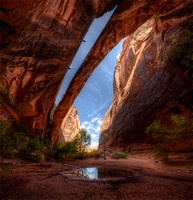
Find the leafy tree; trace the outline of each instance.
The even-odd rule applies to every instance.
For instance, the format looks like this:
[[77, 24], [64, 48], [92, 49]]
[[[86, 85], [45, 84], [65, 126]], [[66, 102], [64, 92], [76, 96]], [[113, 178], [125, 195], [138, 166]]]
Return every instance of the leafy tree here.
[[27, 126], [27, 124], [21, 121], [15, 120], [5, 120], [0, 117], [0, 154], [4, 157], [18, 157], [18, 158], [34, 162], [36, 162], [40, 161], [40, 156], [43, 152], [44, 151], [44, 147], [49, 145], [47, 141], [47, 140], [42, 139], [39, 135], [33, 136], [33, 130], [29, 129]]
[[187, 144], [192, 146], [193, 136], [193, 118], [187, 118], [186, 116], [180, 115], [175, 115], [171, 116], [171, 122], [167, 126], [162, 123], [159, 120], [155, 120], [151, 125], [146, 128], [145, 132], [147, 135], [151, 135], [153, 137], [157, 144], [155, 148], [153, 150], [153, 154], [158, 158], [163, 161], [167, 161], [168, 160], [168, 156], [166, 150], [162, 147], [161, 146], [162, 143], [169, 143], [172, 141], [181, 141]]
[[80, 132], [81, 138], [83, 149], [83, 153], [84, 153], [86, 148], [91, 144], [91, 136], [89, 135], [87, 135], [87, 130], [85, 129], [81, 129]]
[[80, 131], [80, 135], [76, 135], [75, 139], [74, 139], [78, 148], [78, 151], [80, 154], [84, 154], [87, 147], [90, 145], [91, 141], [91, 136], [87, 134], [87, 130], [85, 129], [81, 129]]
[[190, 140], [193, 140], [193, 118], [187, 118], [186, 116], [182, 115], [173, 115], [171, 118], [171, 123], [167, 126], [160, 122], [161, 121], [156, 120], [149, 126], [146, 128], [145, 133], [152, 136], [158, 144], [159, 145], [164, 142], [168, 143], [171, 141], [182, 141], [186, 143]]

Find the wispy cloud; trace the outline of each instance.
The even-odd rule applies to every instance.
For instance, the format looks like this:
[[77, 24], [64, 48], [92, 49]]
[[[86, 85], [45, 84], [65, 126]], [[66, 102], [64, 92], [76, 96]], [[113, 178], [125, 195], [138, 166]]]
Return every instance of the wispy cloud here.
[[91, 119], [92, 124], [93, 123], [98, 123], [96, 124], [101, 125], [102, 121], [102, 117], [99, 116], [101, 115], [97, 115], [97, 116]]
[[91, 121], [85, 121], [82, 123], [81, 124], [80, 128], [84, 128], [85, 129], [89, 132], [92, 132], [99, 133], [101, 124], [102, 122], [102, 117], [99, 115], [97, 115], [97, 116], [91, 119]]
[[98, 112], [99, 114], [100, 112], [103, 108], [106, 108], [104, 107], [108, 105], [106, 104], [110, 104], [108, 103], [112, 102], [112, 99], [109, 99], [103, 103], [99, 108], [95, 109], [96, 110], [92, 112], [91, 115], [92, 116], [96, 116]]
[[95, 137], [96, 139], [98, 135], [94, 134], [91, 134], [91, 138], [95, 139]]
[[87, 130], [89, 133], [90, 130], [94, 130], [94, 127], [92, 123], [87, 121], [86, 121], [82, 123], [80, 127], [82, 129], [83, 128]]
[[97, 148], [99, 144], [98, 142], [92, 142], [90, 146], [91, 148], [95, 147], [93, 148]]
[[120, 58], [120, 53], [116, 56], [118, 60], [119, 56]]

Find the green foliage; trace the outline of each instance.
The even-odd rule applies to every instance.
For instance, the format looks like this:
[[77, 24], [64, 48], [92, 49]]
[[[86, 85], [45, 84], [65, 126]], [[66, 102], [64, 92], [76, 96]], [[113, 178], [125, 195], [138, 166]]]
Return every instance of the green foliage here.
[[77, 157], [78, 151], [77, 144], [76, 146], [76, 142], [74, 139], [73, 141], [64, 143], [60, 143], [57, 145], [55, 145], [54, 149], [55, 151], [53, 159], [54, 158], [60, 160], [72, 158]]
[[53, 145], [50, 140], [46, 131], [38, 129], [30, 129], [28, 124], [21, 121], [13, 120], [3, 120], [0, 116], [0, 152], [3, 157], [16, 157], [25, 160], [33, 162], [39, 162], [42, 154], [44, 154], [47, 160], [51, 160], [56, 159], [62, 161], [62, 160], [78, 158], [83, 158], [88, 155], [86, 155], [85, 150], [90, 144], [90, 136], [88, 136], [85, 130], [81, 130], [79, 135], [77, 135], [73, 141], [64, 143], [55, 144]]
[[[167, 126], [161, 123], [160, 121], [156, 120], [149, 126], [146, 128], [145, 132], [147, 135], [151, 135], [159, 145], [164, 142], [168, 143], [174, 140], [182, 141], [186, 142], [189, 140], [193, 140], [193, 120], [191, 117], [190, 119], [182, 115], [173, 115], [171, 118], [171, 123]], [[171, 128], [168, 127], [170, 126]]]
[[41, 158], [41, 153], [39, 152], [34, 152], [36, 153], [28, 151], [28, 149], [20, 149], [18, 152], [17, 156], [21, 159], [31, 162], [40, 162]]
[[80, 131], [80, 135], [76, 135], [74, 140], [76, 144], [78, 149], [78, 153], [80, 154], [84, 154], [87, 147], [90, 145], [91, 141], [91, 136], [89, 135], [87, 135], [87, 131], [85, 129], [81, 129]]
[[159, 121], [157, 120], [155, 120], [151, 125], [146, 128], [145, 133], [148, 135], [154, 136], [153, 137], [159, 144], [165, 142], [169, 142], [170, 140], [171, 134], [171, 130], [170, 130], [164, 125]]
[[6, 132], [8, 128], [9, 122], [8, 120], [3, 120], [0, 116], [0, 133], [5, 133]]
[[168, 159], [167, 153], [162, 147], [161, 149], [161, 144], [165, 142], [165, 143], [169, 143], [172, 141], [180, 141], [185, 143], [188, 145], [192, 145], [193, 135], [193, 118], [187, 118], [186, 116], [180, 115], [173, 115], [171, 118], [171, 123], [167, 125], [167, 126], [160, 122], [161, 121], [156, 120], [149, 126], [146, 128], [145, 132], [147, 135], [151, 135], [154, 139], [156, 141], [157, 145], [153, 150], [153, 154], [154, 154], [156, 158], [160, 159], [162, 161], [167, 161]]
[[91, 141], [91, 136], [89, 135], [87, 135], [87, 133], [86, 129], [81, 129], [80, 131], [80, 135], [82, 146], [83, 153], [84, 153], [86, 148], [90, 145]]
[[20, 121], [14, 120], [3, 120], [0, 116], [0, 131], [1, 129], [0, 136], [0, 152], [3, 157], [17, 157], [26, 160], [34, 162], [39, 162], [41, 153], [43, 153], [44, 147], [48, 144], [47, 140], [42, 139], [39, 135], [33, 136], [33, 128], [31, 131], [26, 125], [26, 124]]
[[182, 33], [177, 37], [175, 36], [173, 37], [174, 41], [172, 45], [176, 47], [172, 53], [172, 56], [175, 58], [176, 62], [180, 67], [185, 69], [188, 74], [193, 78], [193, 47], [192, 49], [193, 43], [192, 25], [192, 19], [189, 19], [188, 23], [189, 27], [189, 28]]
[[115, 152], [112, 156], [113, 159], [118, 159], [122, 158], [126, 159], [127, 158], [127, 154], [122, 152]]
[[96, 159], [98, 159], [102, 157], [102, 152], [101, 152], [97, 150], [92, 150], [94, 151], [86, 152], [85, 153], [84, 157], [91, 158], [92, 157]]
[[44, 142], [42, 141], [38, 138], [34, 138], [34, 139], [28, 141], [26, 145], [26, 149], [31, 152], [36, 151], [37, 150], [42, 151], [44, 147]]
[[51, 159], [56, 159], [61, 161], [63, 160], [74, 159], [78, 159], [83, 158], [88, 156], [86, 152], [85, 153], [86, 146], [87, 148], [90, 144], [90, 135], [87, 135], [87, 134], [86, 130], [82, 129], [80, 130], [80, 134], [75, 136], [74, 140], [64, 143], [59, 143], [54, 145], [53, 148], [51, 148], [47, 149], [46, 153], [46, 159], [50, 160]]
[[10, 89], [5, 89], [2, 87], [0, 87], [0, 102], [1, 104], [5, 103], [12, 107], [13, 107], [18, 110], [21, 110], [20, 105], [17, 101], [14, 95], [12, 94], [10, 94]]
[[177, 136], [176, 139], [182, 141], [186, 143], [187, 141], [192, 140], [193, 140], [193, 118], [190, 118], [190, 119], [185, 116], [181, 115], [174, 115], [171, 117], [173, 125], [175, 125], [175, 126], [172, 132], [174, 135], [174, 132]]

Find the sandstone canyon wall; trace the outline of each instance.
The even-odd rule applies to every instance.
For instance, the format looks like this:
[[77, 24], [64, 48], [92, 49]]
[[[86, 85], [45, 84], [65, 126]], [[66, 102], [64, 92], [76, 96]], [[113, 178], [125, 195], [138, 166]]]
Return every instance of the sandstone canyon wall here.
[[[72, 106], [69, 110], [67, 114], [64, 118], [61, 125], [59, 133], [57, 139], [57, 143], [64, 142], [72, 141], [73, 140], [75, 136], [80, 134], [80, 122], [79, 118], [77, 114], [78, 112], [76, 108]], [[52, 126], [53, 118], [55, 111], [58, 105], [54, 104], [50, 112], [49, 117], [49, 126]]]
[[111, 106], [107, 112], [101, 126], [100, 137], [100, 148], [108, 148], [129, 146], [128, 145], [133, 142], [144, 142], [144, 129], [156, 116], [161, 117], [167, 117], [168, 113], [164, 115], [164, 113], [177, 107], [181, 112], [186, 113], [189, 117], [193, 116], [193, 103], [187, 102], [179, 105], [184, 96], [187, 101], [186, 95], [192, 93], [193, 89], [192, 79], [186, 74], [184, 69], [180, 66], [181, 64], [176, 62], [176, 55], [172, 53], [176, 51], [175, 40], [187, 30], [192, 31], [192, 25], [188, 22], [192, 21], [192, 13], [188, 16], [186, 16], [184, 11], [180, 8], [175, 11], [180, 15], [174, 14], [169, 14], [161, 16], [157, 16], [148, 20], [127, 38], [123, 45], [123, 50], [117, 61], [114, 74], [114, 98]]
[[35, 1], [31, 0], [1, 0], [0, 5], [0, 11], [1, 33], [0, 31], [1, 46], [0, 87], [6, 90], [10, 90], [10, 94], [14, 95], [21, 108], [20, 110], [15, 109], [14, 106], [10, 106], [5, 99], [1, 104], [1, 110], [5, 117], [26, 121], [31, 123], [34, 128], [46, 128], [48, 115], [56, 97], [63, 79], [78, 48], [93, 19], [101, 15], [111, 9], [116, 5], [116, 0], [97, 1], [93, 0], [47, 0], [43, 1], [39, 0]]
[[53, 139], [56, 139], [61, 124], [63, 119], [66, 114], [86, 82], [94, 70], [103, 59], [114, 46], [122, 39], [126, 37], [136, 30], [140, 26], [144, 23], [150, 18], [155, 15], [160, 16], [169, 13], [173, 16], [176, 12], [177, 7], [184, 11], [179, 13], [183, 15], [185, 14], [185, 11], [188, 16], [192, 11], [192, 5], [190, 0], [152, 0], [122, 0], [118, 5], [114, 13], [103, 31], [93, 47], [87, 56], [84, 60], [71, 82], [61, 101], [56, 110], [54, 118], [54, 123], [52, 135]]
[[77, 50], [93, 19], [112, 9], [117, 5], [115, 12], [102, 33], [75, 75], [69, 87], [57, 108], [54, 117], [52, 135], [53, 141], [57, 138], [62, 122], [80, 91], [96, 67], [114, 46], [123, 38], [129, 35], [154, 15], [162, 16], [169, 13], [173, 16], [177, 8], [183, 8], [188, 16], [192, 11], [192, 5], [190, 0], [121, 0], [97, 0], [47, 0], [43, 1], [39, 0], [35, 1], [29, 0], [1, 0], [0, 5], [1, 35], [1, 49], [0, 86], [5, 89], [10, 90], [10, 94], [14, 95], [20, 104], [20, 110], [15, 109], [15, 107], [10, 105], [6, 100], [0, 103], [0, 111], [8, 117], [30, 122], [34, 128], [46, 128], [49, 113], [58, 93], [63, 79]]
[[66, 142], [71, 141], [73, 140], [75, 136], [80, 134], [80, 122], [79, 118], [77, 114], [77, 109], [75, 107], [71, 107], [67, 114], [63, 120], [60, 131], [58, 137], [57, 141], [60, 142]]

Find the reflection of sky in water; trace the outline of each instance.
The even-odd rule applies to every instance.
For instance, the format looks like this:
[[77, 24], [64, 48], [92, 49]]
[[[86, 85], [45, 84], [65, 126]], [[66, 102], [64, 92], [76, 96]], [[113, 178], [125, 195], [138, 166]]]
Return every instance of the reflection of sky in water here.
[[127, 170], [112, 168], [98, 168], [94, 167], [92, 168], [82, 168], [78, 170], [78, 177], [77, 174], [75, 176], [80, 178], [93, 179], [109, 178], [113, 178], [128, 177], [134, 174], [132, 173], [134, 172]]
[[83, 169], [86, 170], [84, 172], [87, 176], [89, 179], [98, 179], [98, 169], [96, 168], [87, 168]]

